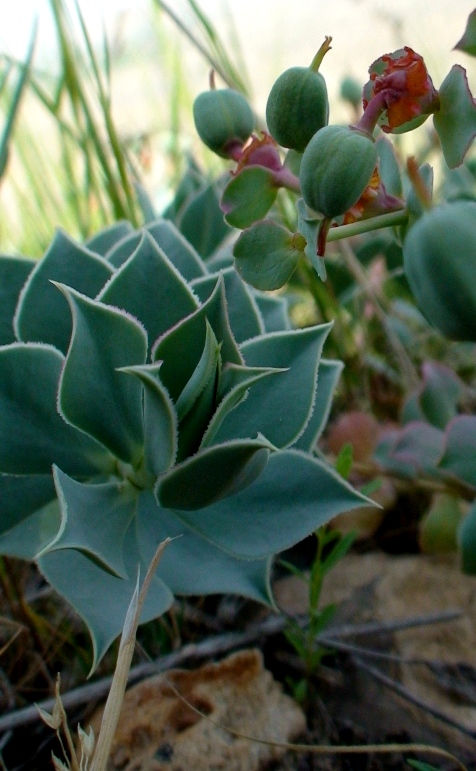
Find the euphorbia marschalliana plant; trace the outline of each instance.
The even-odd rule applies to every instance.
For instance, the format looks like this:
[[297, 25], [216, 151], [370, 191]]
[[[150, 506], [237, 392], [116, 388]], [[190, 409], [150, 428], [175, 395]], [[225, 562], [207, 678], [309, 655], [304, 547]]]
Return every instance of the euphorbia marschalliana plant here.
[[0, 374], [0, 552], [37, 561], [44, 576], [82, 616], [89, 628], [94, 644], [94, 667], [121, 629], [135, 585], [138, 564], [146, 567], [161, 540], [176, 538], [165, 553], [146, 601], [143, 620], [158, 616], [170, 607], [174, 594], [237, 593], [272, 604], [269, 575], [272, 556], [303, 538], [341, 511], [363, 505], [368, 501], [311, 452], [327, 418], [341, 363], [320, 359], [330, 324], [292, 329], [281, 298], [264, 298], [244, 285], [232, 266], [215, 273], [211, 262], [205, 262], [169, 220], [158, 220], [138, 233], [123, 221], [81, 245], [59, 230], [41, 261], [1, 256], [2, 283]]
[[[277, 289], [285, 285], [304, 257], [309, 260], [322, 280], [326, 280], [325, 243], [392, 225], [405, 275], [418, 307], [430, 324], [451, 340], [476, 342], [476, 186], [453, 188], [451, 196], [432, 201], [432, 169], [426, 164], [420, 168], [413, 158], [401, 169], [389, 137], [415, 130], [432, 115], [435, 136], [432, 151], [439, 145], [447, 168], [455, 169], [463, 164], [476, 136], [476, 107], [463, 66], [454, 65], [437, 90], [420, 55], [407, 46], [377, 59], [369, 68], [369, 78], [362, 90], [362, 111], [350, 126], [327, 125], [329, 112], [324, 78], [317, 71], [330, 47], [331, 38], [327, 38], [309, 68], [292, 68], [278, 78], [271, 90], [267, 107], [268, 131], [259, 139], [252, 134], [229, 158], [238, 162], [223, 193], [222, 206], [227, 221], [243, 231], [234, 244], [235, 267], [244, 280], [260, 290]], [[427, 384], [425, 369], [419, 389], [437, 396], [431, 419], [409, 419], [404, 430], [396, 431], [388, 447], [382, 446], [378, 455], [383, 467], [406, 458], [411, 475], [419, 470], [463, 489], [467, 501], [476, 497], [474, 415], [460, 414], [451, 377], [438, 377], [438, 388]], [[460, 542], [465, 570], [475, 573], [476, 504], [461, 529]], [[296, 196], [295, 228], [271, 208], [281, 187]], [[465, 33], [455, 48], [475, 57], [476, 53], [476, 9], [469, 17]], [[351, 101], [356, 108], [354, 88]], [[259, 144], [261, 155], [253, 154]], [[285, 153], [278, 145], [291, 149]]]

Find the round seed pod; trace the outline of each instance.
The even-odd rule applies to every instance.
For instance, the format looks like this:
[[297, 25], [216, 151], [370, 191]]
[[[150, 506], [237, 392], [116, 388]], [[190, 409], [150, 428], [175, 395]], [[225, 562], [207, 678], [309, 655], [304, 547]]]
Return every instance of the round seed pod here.
[[410, 229], [404, 241], [403, 249], [405, 273], [419, 309], [433, 326], [450, 339], [476, 342], [476, 201], [458, 200], [437, 206], [425, 213]]
[[304, 151], [299, 175], [303, 199], [310, 208], [330, 219], [343, 214], [357, 202], [369, 183], [377, 163], [378, 154], [374, 140], [370, 135], [352, 127], [326, 126], [315, 134]]
[[292, 67], [280, 75], [271, 89], [266, 106], [266, 119], [269, 132], [281, 146], [302, 152], [314, 134], [328, 123], [329, 107], [326, 83], [324, 78], [320, 73], [304, 67]]
[[204, 144], [221, 157], [229, 157], [228, 149], [236, 144], [242, 145], [249, 137], [253, 130], [255, 122], [253, 111], [244, 96], [238, 92], [231, 89], [212, 89], [202, 93], [196, 98], [193, 107], [193, 113], [196, 130]]

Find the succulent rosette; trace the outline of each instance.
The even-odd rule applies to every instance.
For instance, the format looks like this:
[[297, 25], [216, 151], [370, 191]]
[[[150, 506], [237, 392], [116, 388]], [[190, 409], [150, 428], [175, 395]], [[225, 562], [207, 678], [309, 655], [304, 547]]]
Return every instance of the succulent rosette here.
[[231, 266], [214, 273], [213, 260], [205, 262], [170, 221], [157, 220], [138, 232], [122, 221], [81, 245], [59, 230], [41, 261], [7, 256], [0, 257], [2, 300], [0, 315], [0, 552], [37, 562], [45, 578], [81, 614], [93, 638], [94, 667], [121, 629], [140, 566], [142, 576], [158, 544], [167, 537], [176, 538], [165, 552], [145, 604], [142, 621], [157, 617], [170, 607], [174, 594], [236, 593], [271, 604], [270, 568], [273, 555], [300, 540], [340, 512], [369, 502], [312, 453], [327, 418], [341, 363], [320, 358], [330, 324], [292, 329], [283, 299], [250, 290]]

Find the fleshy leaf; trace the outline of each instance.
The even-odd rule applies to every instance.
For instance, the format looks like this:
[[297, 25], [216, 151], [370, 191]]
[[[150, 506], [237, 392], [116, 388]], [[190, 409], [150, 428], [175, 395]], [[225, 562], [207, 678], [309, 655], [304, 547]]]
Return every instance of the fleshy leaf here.
[[219, 192], [215, 183], [211, 183], [197, 192], [184, 206], [180, 212], [178, 227], [186, 239], [196, 250], [203, 259], [211, 256], [229, 234], [231, 230], [225, 222], [219, 204]]
[[340, 512], [372, 503], [354, 489], [331, 469], [315, 458], [296, 450], [288, 450], [271, 454], [267, 465], [255, 482], [235, 495], [224, 499], [194, 514], [176, 510], [176, 515], [203, 537], [234, 556], [249, 559], [262, 559], [288, 548], [314, 531]]
[[84, 242], [85, 247], [99, 255], [104, 256], [121, 240], [133, 232], [133, 226], [126, 220], [119, 220], [95, 234]]
[[[60, 526], [61, 518], [57, 497], [39, 508], [31, 514], [20, 521], [14, 526], [0, 535], [0, 553], [22, 559], [31, 561], [55, 536]], [[49, 478], [54, 488], [52, 474]]]
[[201, 276], [206, 274], [207, 270], [204, 263], [197, 252], [170, 220], [162, 219], [148, 224], [146, 229], [148, 230], [156, 242], [186, 281], [190, 281]]
[[376, 138], [376, 143], [379, 159], [379, 174], [387, 192], [392, 196], [401, 197], [403, 192], [402, 187], [402, 182], [399, 165], [397, 159], [394, 145], [382, 134]]
[[[96, 565], [92, 561], [76, 550], [58, 551], [47, 554], [40, 558], [39, 567], [48, 582], [58, 591], [83, 619], [89, 630], [93, 644], [93, 660], [91, 672], [95, 669], [114, 639], [121, 633], [127, 610], [136, 585], [137, 567], [140, 563], [134, 530], [132, 526], [126, 535], [125, 541], [128, 546], [128, 552], [125, 556], [126, 567], [131, 579], [121, 579], [111, 575]], [[141, 619], [141, 624], [161, 615], [172, 605], [173, 597], [170, 590], [155, 576], [145, 601]], [[148, 566], [141, 564], [141, 576], [145, 575]]]
[[165, 254], [156, 244], [151, 235], [144, 232], [139, 246], [130, 258], [118, 269], [98, 296], [97, 300], [122, 309], [131, 314], [141, 322], [147, 331], [150, 344], [184, 317], [196, 310], [198, 303], [191, 290]]
[[408, 424], [400, 431], [399, 431], [389, 456], [396, 462], [410, 465], [417, 472], [422, 472], [433, 473], [437, 461], [441, 453], [443, 441], [443, 432], [424, 422], [417, 421]]
[[221, 207], [225, 215], [225, 220], [234, 227], [241, 229], [247, 228], [254, 223], [264, 218], [275, 201], [278, 189], [275, 182], [274, 173], [270, 170], [262, 166], [249, 166], [239, 171], [226, 186], [223, 192], [221, 203]]
[[30, 274], [20, 296], [14, 323], [18, 340], [51, 343], [65, 354], [71, 337], [72, 325], [71, 317], [65, 297], [52, 285], [52, 281], [64, 283], [89, 297], [95, 297], [112, 273], [112, 267], [102, 258], [76, 242], [62, 231], [58, 229], [51, 244], [43, 257]]
[[315, 449], [318, 440], [327, 422], [331, 408], [334, 391], [343, 368], [343, 363], [339, 361], [334, 361], [321, 359], [319, 364], [316, 397], [312, 415], [308, 423], [304, 432], [293, 446], [296, 449], [311, 452]]
[[272, 446], [265, 438], [232, 441], [201, 450], [197, 454], [177, 465], [158, 480], [156, 494], [159, 504], [165, 508], [185, 510], [194, 510], [201, 509], [250, 485], [262, 472], [267, 462]]
[[454, 65], [441, 85], [439, 92], [440, 109], [434, 115], [434, 125], [439, 138], [446, 163], [451, 169], [461, 165], [476, 135], [476, 104], [468, 85], [466, 70], [459, 65]]
[[218, 407], [208, 425], [200, 446], [205, 447], [213, 444], [215, 437], [227, 414], [239, 404], [245, 397], [250, 387], [264, 378], [274, 374], [279, 374], [287, 370], [263, 367], [248, 367], [236, 365], [227, 365], [222, 372], [219, 383], [219, 391], [216, 398], [221, 399]]
[[68, 300], [74, 320], [73, 334], [61, 378], [59, 394], [59, 408], [67, 421], [96, 439], [124, 462], [137, 463], [141, 457], [143, 441], [142, 412], [142, 385], [136, 378], [131, 378], [118, 371], [121, 367], [146, 363], [147, 339], [142, 326], [124, 312], [90, 299], [67, 287], [58, 285]]
[[132, 487], [116, 481], [99, 484], [83, 484], [71, 478], [55, 466], [53, 472], [61, 513], [61, 525], [54, 539], [45, 547], [40, 555], [58, 550], [73, 549], [79, 550], [103, 569], [121, 578], [127, 578], [123, 557], [123, 547], [125, 534], [135, 513], [137, 502], [137, 492]]
[[119, 267], [131, 257], [138, 247], [142, 239], [142, 235], [141, 231], [134, 231], [131, 234], [124, 237], [119, 241], [109, 250], [105, 256], [109, 264], [115, 268]]
[[302, 235], [306, 242], [304, 252], [318, 274], [322, 281], [326, 281], [326, 271], [325, 262], [323, 258], [317, 254], [317, 250], [318, 236], [322, 220], [314, 218], [309, 216], [304, 200], [301, 197], [297, 202], [296, 207], [298, 215], [298, 223], [297, 228], [299, 233]]
[[0, 255], [0, 345], [10, 344], [16, 340], [13, 325], [13, 320], [20, 292], [33, 268], [37, 264], [35, 260], [31, 260], [26, 258]]
[[51, 501], [55, 498], [55, 490], [51, 474], [43, 475], [20, 476], [4, 474], [0, 474], [0, 531], [2, 535], [23, 520], [27, 518], [37, 510]]
[[454, 47], [456, 50], [460, 50], [472, 56], [476, 56], [476, 8], [468, 17], [465, 31], [462, 37]]
[[305, 244], [304, 239], [300, 234], [294, 234], [282, 226], [272, 221], [263, 221], [256, 223], [241, 233], [234, 246], [233, 252], [236, 270], [244, 281], [261, 290], [272, 290], [281, 288], [289, 279], [295, 271], [299, 259], [303, 252]]
[[291, 323], [289, 315], [289, 309], [288, 300], [284, 297], [279, 297], [255, 291], [254, 295], [259, 309], [264, 322], [265, 330], [267, 333], [287, 330], [291, 329]]
[[201, 443], [201, 439], [212, 417], [216, 404], [216, 394], [221, 366], [221, 359], [219, 355], [219, 349], [216, 350], [217, 355], [214, 369], [211, 374], [203, 389], [198, 395], [193, 407], [180, 422], [179, 428], [177, 462], [181, 461], [197, 452]]
[[[315, 397], [318, 367], [323, 345], [332, 325], [328, 324], [302, 329], [274, 333], [242, 343], [242, 351], [247, 367], [269, 367], [288, 370], [275, 377], [256, 383], [250, 391], [248, 397], [227, 415], [216, 437], [215, 442], [247, 437], [262, 433], [275, 446], [281, 448], [293, 444], [303, 432], [311, 416]], [[285, 409], [286, 404], [292, 404], [292, 409]]]
[[452, 420], [448, 425], [445, 434], [444, 450], [437, 467], [441, 470], [457, 477], [472, 486], [476, 488], [476, 416], [470, 415], [460, 415]]
[[149, 492], [143, 492], [140, 497], [137, 520], [137, 536], [142, 558], [147, 563], [152, 558], [155, 546], [167, 537], [176, 538], [171, 548], [165, 551], [159, 566], [158, 574], [175, 595], [203, 595], [219, 593], [234, 593], [268, 604], [271, 600], [271, 591], [269, 583], [270, 563], [269, 559], [253, 561], [236, 559], [215, 546], [192, 530], [169, 509], [161, 509], [154, 498]]
[[90, 475], [111, 469], [112, 458], [104, 449], [90, 438], [76, 431], [64, 421], [58, 413], [56, 404], [58, 383], [65, 357], [50, 345], [14, 343], [0, 348], [0, 471], [10, 474], [49, 474], [53, 463], [61, 463], [68, 473], [78, 476]]
[[[234, 268], [231, 266], [220, 271], [224, 280], [227, 303], [227, 311], [234, 338], [239, 343], [263, 333], [264, 325], [257, 304], [251, 291], [241, 279]], [[193, 290], [203, 303], [209, 297], [216, 284], [218, 274], [210, 274], [190, 283]]]
[[220, 277], [214, 290], [209, 298], [199, 309], [179, 323], [159, 339], [153, 349], [152, 354], [154, 360], [162, 360], [163, 364], [160, 373], [161, 379], [175, 403], [196, 367], [205, 343], [206, 329], [206, 319], [208, 319], [218, 342], [222, 344], [221, 350], [222, 360], [239, 364], [243, 363], [240, 351], [233, 337], [229, 324], [226, 307], [226, 299], [223, 279]]
[[411, 396], [404, 407], [403, 414], [404, 421], [408, 422], [413, 419], [423, 419], [440, 429], [444, 429], [448, 422], [456, 416], [458, 404], [463, 394], [464, 385], [451, 368], [444, 365], [439, 362], [428, 361], [423, 363], [422, 368], [423, 379], [416, 393]]
[[122, 368], [123, 372], [132, 374], [140, 378], [144, 387], [144, 464], [147, 471], [155, 477], [167, 470], [175, 461], [177, 450], [177, 417], [172, 400], [157, 376], [160, 370], [162, 362], [156, 364]]
[[180, 394], [176, 402], [175, 407], [179, 421], [181, 421], [190, 411], [212, 377], [215, 378], [220, 349], [215, 336], [208, 319], [205, 319], [206, 327], [206, 336], [202, 354], [193, 373]]

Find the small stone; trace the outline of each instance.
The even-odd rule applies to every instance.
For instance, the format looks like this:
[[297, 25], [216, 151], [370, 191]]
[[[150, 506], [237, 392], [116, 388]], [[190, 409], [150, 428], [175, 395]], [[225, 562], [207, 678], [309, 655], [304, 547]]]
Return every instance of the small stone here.
[[[256, 771], [266, 763], [280, 758], [286, 749], [258, 743], [227, 732], [226, 726], [238, 733], [264, 740], [281, 743], [290, 742], [305, 731], [306, 723], [303, 711], [291, 698], [283, 693], [280, 685], [264, 667], [261, 651], [253, 649], [238, 652], [217, 663], [207, 664], [194, 671], [176, 670], [145, 680], [127, 691], [108, 766], [108, 771], [217, 771]], [[103, 709], [93, 715], [92, 724], [97, 735]], [[179, 697], [175, 689], [185, 700]]]

